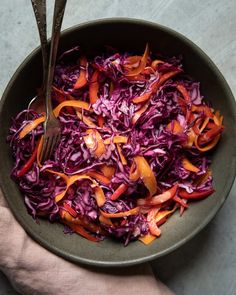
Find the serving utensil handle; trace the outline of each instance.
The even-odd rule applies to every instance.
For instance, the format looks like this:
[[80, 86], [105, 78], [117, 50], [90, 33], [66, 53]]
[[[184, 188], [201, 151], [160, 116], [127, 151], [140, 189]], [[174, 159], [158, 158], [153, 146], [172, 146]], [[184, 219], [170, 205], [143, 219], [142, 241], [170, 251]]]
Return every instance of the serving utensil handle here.
[[53, 79], [57, 53], [58, 46], [60, 35], [61, 26], [64, 14], [66, 4], [67, 0], [55, 0], [54, 11], [52, 30], [51, 44], [50, 51], [49, 62], [47, 79], [46, 88], [46, 109], [47, 117], [53, 115], [52, 109], [51, 96], [51, 91]]
[[46, 9], [46, 0], [31, 0], [31, 1], [35, 16], [39, 34], [40, 38], [42, 56], [43, 66], [43, 92], [45, 95], [45, 88], [47, 80], [48, 64], [48, 54], [47, 50], [48, 50], [47, 40], [47, 36]]

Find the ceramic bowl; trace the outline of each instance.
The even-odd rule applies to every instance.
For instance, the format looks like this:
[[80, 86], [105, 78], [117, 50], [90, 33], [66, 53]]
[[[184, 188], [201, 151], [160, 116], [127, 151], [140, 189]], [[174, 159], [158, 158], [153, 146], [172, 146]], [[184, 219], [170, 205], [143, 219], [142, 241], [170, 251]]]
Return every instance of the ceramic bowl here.
[[184, 68], [187, 73], [201, 83], [201, 92], [207, 100], [212, 102], [214, 109], [219, 109], [223, 115], [225, 130], [219, 144], [211, 155], [215, 192], [212, 196], [199, 202], [194, 202], [181, 218], [177, 212], [162, 227], [163, 235], [148, 246], [144, 246], [141, 242], [132, 242], [126, 247], [121, 243], [108, 239], [99, 243], [93, 243], [77, 235], [65, 235], [61, 224], [54, 224], [42, 219], [38, 225], [27, 212], [20, 192], [17, 186], [10, 178], [10, 173], [13, 163], [10, 149], [6, 141], [11, 119], [18, 112], [27, 107], [28, 102], [35, 94], [37, 89], [41, 84], [41, 55], [39, 47], [29, 55], [17, 70], [8, 85], [1, 100], [0, 115], [0, 180], [2, 189], [12, 211], [23, 228], [40, 244], [51, 251], [71, 261], [100, 266], [126, 266], [152, 260], [175, 250], [202, 230], [215, 215], [224, 202], [231, 188], [235, 176], [236, 164], [236, 110], [234, 98], [224, 78], [212, 61], [201, 49], [185, 37], [173, 30], [160, 25], [139, 20], [125, 19], [108, 19], [89, 22], [70, 28], [62, 33], [59, 48], [60, 53], [78, 44], [89, 54], [103, 50], [105, 45], [109, 45], [121, 50], [141, 53], [147, 42], [153, 52], [161, 52], [166, 55], [175, 56], [182, 55]]

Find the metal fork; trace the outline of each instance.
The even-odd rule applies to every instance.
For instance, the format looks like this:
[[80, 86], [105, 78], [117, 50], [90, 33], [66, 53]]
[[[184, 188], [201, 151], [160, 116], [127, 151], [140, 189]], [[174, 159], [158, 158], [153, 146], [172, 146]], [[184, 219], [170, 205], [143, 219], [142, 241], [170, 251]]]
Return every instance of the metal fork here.
[[[43, 162], [48, 159], [49, 159], [55, 147], [60, 140], [61, 132], [61, 128], [59, 120], [55, 116], [53, 112], [51, 98], [51, 91], [53, 79], [59, 40], [62, 21], [67, 0], [55, 0], [53, 20], [52, 31], [51, 43], [49, 59], [48, 70], [46, 78], [45, 94], [46, 110], [46, 119], [44, 125], [44, 130], [42, 151], [39, 159]], [[37, 0], [32, 0], [32, 2], [34, 9], [38, 7], [38, 11], [40, 11], [41, 4], [45, 1]], [[44, 29], [40, 26], [44, 24], [43, 20], [41, 23], [36, 15], [36, 18], [39, 30], [40, 38], [42, 41], [41, 34]], [[42, 14], [38, 14], [39, 17]], [[46, 28], [46, 26], [43, 27]]]
[[[45, 89], [47, 81], [48, 65], [48, 53], [47, 37], [46, 10], [46, 0], [31, 0], [31, 1], [35, 16], [39, 34], [40, 38], [41, 49], [42, 55], [43, 77], [43, 82], [42, 87], [37, 95], [32, 99], [31, 100], [28, 105], [28, 110], [30, 109], [34, 110], [39, 113], [45, 112], [46, 111], [45, 100]], [[28, 116], [27, 114], [27, 118], [28, 120]]]

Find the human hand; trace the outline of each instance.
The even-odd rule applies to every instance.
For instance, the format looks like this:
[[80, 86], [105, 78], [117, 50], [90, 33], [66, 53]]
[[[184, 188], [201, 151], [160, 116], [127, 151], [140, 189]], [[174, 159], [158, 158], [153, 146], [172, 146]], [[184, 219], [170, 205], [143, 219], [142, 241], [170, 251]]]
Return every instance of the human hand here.
[[48, 251], [32, 240], [14, 218], [0, 190], [0, 235], [1, 239], [0, 246], [0, 268], [7, 276], [15, 289], [22, 294], [47, 295], [64, 294], [75, 295], [73, 294], [86, 295], [90, 294], [115, 295], [120, 294], [125, 295], [142, 294], [169, 295], [173, 294], [170, 290], [159, 281], [156, 280], [148, 263], [144, 264], [125, 268], [111, 269], [90, 267], [74, 264], [59, 257]]

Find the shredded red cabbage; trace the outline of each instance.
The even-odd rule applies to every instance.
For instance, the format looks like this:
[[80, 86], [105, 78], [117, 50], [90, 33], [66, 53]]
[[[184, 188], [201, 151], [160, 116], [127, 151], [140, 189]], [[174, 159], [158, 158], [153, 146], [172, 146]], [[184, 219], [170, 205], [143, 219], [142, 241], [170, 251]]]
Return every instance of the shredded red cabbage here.
[[[15, 162], [12, 171], [12, 177], [22, 191], [28, 211], [34, 218], [41, 216], [64, 223], [68, 232], [74, 231], [88, 238], [102, 239], [108, 235], [123, 241], [126, 245], [132, 240], [140, 239], [147, 244], [160, 234], [159, 228], [175, 210], [179, 209], [181, 214], [188, 206], [188, 201], [192, 199], [200, 199], [213, 193], [212, 177], [209, 167], [210, 161], [204, 153], [214, 147], [222, 131], [222, 116], [205, 103], [199, 89], [199, 84], [184, 73], [180, 58], [159, 58], [153, 54], [148, 53], [146, 58], [128, 53], [109, 52], [87, 60], [81, 52], [80, 47], [76, 47], [64, 53], [59, 59], [56, 67], [52, 95], [53, 103], [55, 107], [64, 101], [77, 100], [90, 103], [90, 110], [79, 109], [69, 105], [62, 109], [58, 117], [62, 127], [61, 140], [50, 159], [40, 165], [36, 158], [29, 164], [30, 159], [36, 148], [43, 133], [43, 124], [41, 123], [23, 137], [21, 133], [27, 125], [44, 115], [31, 110], [23, 110], [13, 120], [8, 138]], [[58, 201], [56, 197], [66, 190], [66, 180], [50, 171], [62, 173], [68, 177], [79, 175], [89, 175], [103, 192], [105, 198], [100, 206], [95, 194], [94, 185], [90, 179], [81, 179], [74, 182], [67, 190], [63, 198]], [[76, 88], [76, 83], [81, 77], [85, 73], [85, 84]], [[116, 136], [125, 138], [124, 142], [115, 141]], [[95, 84], [95, 91], [95, 98], [90, 97]], [[136, 213], [125, 213], [136, 208]], [[142, 98], [144, 94], [148, 94], [149, 98]], [[156, 179], [150, 176], [150, 169]], [[125, 216], [116, 215], [123, 212]], [[104, 178], [97, 177], [97, 173]], [[92, 141], [92, 147], [88, 141]]]

